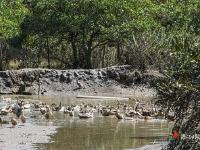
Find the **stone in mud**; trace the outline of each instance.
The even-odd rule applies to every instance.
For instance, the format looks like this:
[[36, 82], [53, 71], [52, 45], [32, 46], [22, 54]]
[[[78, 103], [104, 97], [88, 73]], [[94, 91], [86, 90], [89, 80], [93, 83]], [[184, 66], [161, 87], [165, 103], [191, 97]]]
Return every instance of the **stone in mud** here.
[[65, 82], [67, 78], [64, 74], [61, 74], [60, 77], [60, 82]]
[[84, 88], [84, 87], [83, 83], [82, 83], [78, 81], [77, 82], [78, 88], [80, 89]]
[[79, 77], [78, 75], [78, 80], [82, 80], [83, 78], [84, 77], [80, 75]]
[[23, 94], [24, 91], [25, 93], [25, 85], [21, 85], [18, 90], [17, 94]]
[[86, 75], [94, 75], [89, 71], [91, 70], [88, 70], [84, 71]]
[[3, 78], [8, 78], [9, 76], [8, 72], [4, 72], [0, 71], [0, 77]]
[[17, 85], [21, 84], [21, 81], [19, 76], [18, 75], [20, 74], [17, 74], [11, 71], [10, 73], [9, 71], [9, 77], [8, 75], [7, 79], [10, 78], [12, 80], [13, 84], [19, 84]]
[[102, 79], [102, 76], [100, 75], [97, 76], [98, 79]]
[[107, 74], [110, 79], [114, 79], [118, 77], [118, 75], [116, 71], [114, 70], [107, 70]]
[[66, 83], [70, 83], [73, 79], [69, 76], [66, 78]]
[[76, 72], [74, 72], [74, 77], [77, 78], [78, 78], [79, 74]]
[[[47, 74], [46, 73], [46, 71], [41, 69], [39, 71], [38, 69], [38, 74], [40, 74], [40, 76]], [[36, 71], [36, 73], [37, 73], [37, 72]]]
[[9, 79], [5, 81], [5, 86], [11, 88], [13, 85], [12, 81], [10, 80], [12, 79]]
[[102, 76], [106, 76], [107, 75], [105, 71], [103, 70], [102, 69], [101, 74]]
[[23, 72], [22, 77], [21, 77], [24, 82], [34, 82], [36, 80], [34, 72], [27, 71], [29, 72]]

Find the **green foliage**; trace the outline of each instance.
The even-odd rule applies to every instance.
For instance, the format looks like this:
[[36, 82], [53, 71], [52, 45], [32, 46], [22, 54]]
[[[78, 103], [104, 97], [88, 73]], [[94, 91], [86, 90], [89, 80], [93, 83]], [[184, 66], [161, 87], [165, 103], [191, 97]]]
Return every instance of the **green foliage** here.
[[[175, 126], [178, 125], [182, 130], [182, 132], [189, 136], [200, 133], [199, 128], [200, 120], [198, 112], [200, 112], [200, 52], [200, 38], [198, 25], [199, 19], [198, 15], [199, 11], [200, 2], [195, 0], [191, 0], [189, 1], [179, 2], [175, 1], [167, 2], [162, 7], [163, 12], [167, 18], [167, 20], [171, 22], [166, 27], [166, 24], [161, 24], [165, 27], [167, 36], [166, 41], [168, 44], [169, 56], [168, 54], [169, 62], [166, 61], [166, 70], [165, 72], [166, 78], [161, 81], [157, 83], [157, 88], [159, 99], [157, 103], [161, 105], [166, 111], [167, 114], [170, 110], [175, 112], [176, 120]], [[197, 146], [199, 141], [197, 139], [187, 140], [187, 137], [185, 142], [184, 140], [177, 148], [188, 149], [192, 148]]]
[[109, 0], [94, 1], [88, 0], [72, 0], [68, 1], [50, 0], [41, 0], [36, 3], [31, 9], [32, 13], [30, 17], [27, 18], [23, 25], [23, 29], [25, 33], [49, 37], [52, 36], [68, 41], [71, 47], [73, 54], [73, 59], [74, 67], [90, 68], [92, 67], [91, 60], [92, 53], [94, 50], [111, 43], [115, 44], [125, 38], [129, 37], [131, 32], [133, 33], [151, 28], [155, 28], [156, 23], [152, 14], [154, 4], [149, 1], [135, 1], [129, 0], [125, 1]]
[[20, 0], [10, 1], [6, 0], [1, 0], [0, 3], [0, 70], [4, 70], [8, 64], [8, 61], [7, 50], [9, 47], [9, 40], [20, 33], [20, 25], [23, 20], [23, 19], [28, 12], [28, 11], [25, 7], [22, 2], [24, 1]]
[[10, 38], [19, 34], [20, 30], [20, 24], [23, 20], [23, 19], [27, 13], [28, 12], [24, 5], [23, 6], [22, 0], [9, 1], [5, 0], [1, 0], [0, 3], [0, 37], [6, 38]]

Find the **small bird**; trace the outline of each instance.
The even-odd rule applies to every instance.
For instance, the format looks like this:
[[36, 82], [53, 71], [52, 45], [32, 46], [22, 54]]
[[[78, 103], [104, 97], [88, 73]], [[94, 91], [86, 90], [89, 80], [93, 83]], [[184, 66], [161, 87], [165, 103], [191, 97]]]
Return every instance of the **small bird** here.
[[20, 119], [21, 117], [21, 122], [24, 123], [26, 122], [26, 119], [24, 115], [23, 110], [21, 115]]
[[117, 111], [115, 114], [115, 116], [119, 119], [123, 119], [125, 117], [123, 115], [118, 113]]
[[13, 118], [12, 117], [11, 122], [13, 129], [17, 124], [17, 122], [15, 118]]
[[71, 109], [69, 112], [69, 116], [71, 117], [74, 116], [74, 113]]
[[52, 112], [50, 108], [48, 106], [45, 114], [44, 114], [46, 119], [50, 119], [52, 116]]
[[21, 116], [22, 112], [22, 108], [20, 106], [16, 111], [16, 116], [19, 118]]
[[17, 103], [13, 106], [12, 110], [13, 108], [13, 113], [16, 114], [17, 117], [19, 118], [22, 112], [22, 110], [21, 106]]
[[47, 108], [44, 107], [40, 108], [40, 111], [43, 116], [46, 112], [46, 109]]

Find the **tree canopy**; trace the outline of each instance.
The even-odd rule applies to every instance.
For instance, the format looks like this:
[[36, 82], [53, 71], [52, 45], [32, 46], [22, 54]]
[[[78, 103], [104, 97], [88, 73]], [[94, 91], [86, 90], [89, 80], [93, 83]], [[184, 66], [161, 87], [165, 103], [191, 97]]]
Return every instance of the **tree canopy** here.
[[19, 34], [20, 30], [20, 25], [28, 11], [24, 5], [23, 6], [22, 0], [9, 1], [5, 0], [1, 0], [0, 5], [0, 35], [1, 39], [2, 37], [6, 38], [10, 38]]
[[0, 70], [2, 70], [7, 67], [6, 66], [8, 62], [7, 61], [7, 54], [8, 44], [8, 40], [14, 37], [15, 36], [19, 35], [20, 31], [20, 26], [23, 20], [23, 19], [28, 12], [28, 11], [24, 5], [23, 6], [22, 0], [9, 1], [7, 0], [1, 0], [0, 3]]
[[31, 16], [27, 18], [23, 24], [23, 29], [25, 33], [35, 35], [41, 35], [47, 37], [54, 37], [62, 39], [60, 40], [65, 40], [69, 43], [72, 50], [73, 56], [73, 65], [76, 69], [77, 67], [86, 68], [92, 68], [91, 57], [93, 51], [101, 46], [104, 46], [109, 43], [114, 44], [129, 36], [138, 30], [144, 30], [153, 26], [155, 23], [153, 16], [151, 14], [152, 11], [151, 8], [153, 4], [148, 1], [143, 1], [143, 2], [127, 0], [128, 1], [106, 0], [97, 1], [85, 0], [73, 0], [69, 1], [49, 0], [39, 1], [31, 8], [32, 12]]

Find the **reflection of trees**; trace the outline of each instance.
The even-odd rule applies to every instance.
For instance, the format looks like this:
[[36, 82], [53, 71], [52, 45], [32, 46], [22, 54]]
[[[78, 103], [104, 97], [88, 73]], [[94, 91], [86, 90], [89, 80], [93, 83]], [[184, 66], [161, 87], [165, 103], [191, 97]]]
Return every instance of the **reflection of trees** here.
[[[66, 149], [75, 150], [73, 149], [80, 150], [84, 149], [93, 150], [119, 150], [127, 148], [132, 148], [147, 144], [154, 141], [150, 139], [134, 139], [130, 137], [137, 136], [150, 136], [157, 131], [152, 130], [152, 123], [148, 123], [131, 121], [119, 121], [114, 118], [106, 117], [98, 117], [93, 119], [83, 120], [78, 119], [67, 123], [66, 127], [59, 129], [57, 134], [54, 135], [53, 140], [55, 143], [46, 144], [45, 147], [48, 149]], [[161, 123], [158, 122], [154, 127], [160, 129]], [[161, 125], [166, 128], [166, 124]]]

